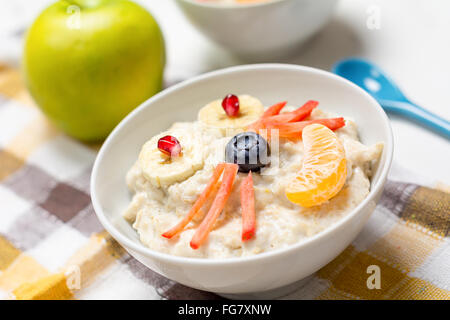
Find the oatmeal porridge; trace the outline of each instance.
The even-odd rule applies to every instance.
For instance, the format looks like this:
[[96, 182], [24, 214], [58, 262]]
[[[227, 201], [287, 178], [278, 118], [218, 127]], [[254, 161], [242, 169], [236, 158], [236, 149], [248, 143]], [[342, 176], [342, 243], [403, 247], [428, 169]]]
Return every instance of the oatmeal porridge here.
[[318, 102], [309, 101], [300, 107], [291, 107], [282, 102], [266, 109], [257, 98], [246, 95], [237, 96], [229, 95], [222, 99], [214, 101], [200, 109], [197, 122], [175, 122], [168, 130], [153, 137], [144, 144], [137, 160], [126, 176], [127, 185], [133, 194], [131, 202], [123, 215], [137, 231], [143, 244], [152, 249], [172, 255], [213, 259], [249, 256], [289, 246], [305, 240], [326, 229], [344, 217], [363, 201], [370, 191], [370, 178], [383, 150], [382, 142], [368, 147], [359, 141], [357, 124], [349, 118], [342, 118], [317, 108]]

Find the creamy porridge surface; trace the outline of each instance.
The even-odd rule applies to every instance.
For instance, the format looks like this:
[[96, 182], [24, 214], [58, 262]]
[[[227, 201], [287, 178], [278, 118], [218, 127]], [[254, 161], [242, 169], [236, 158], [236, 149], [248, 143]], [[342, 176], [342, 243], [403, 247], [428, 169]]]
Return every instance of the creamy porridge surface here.
[[[302, 165], [303, 151], [303, 141], [280, 140], [279, 167], [270, 166], [262, 170], [261, 174], [253, 174], [256, 204], [255, 202], [257, 227], [254, 239], [245, 242], [241, 241], [241, 209], [239, 191], [239, 185], [247, 175], [239, 172], [231, 195], [207, 240], [199, 249], [194, 250], [188, 245], [196, 228], [206, 213], [211, 201], [197, 215], [181, 234], [171, 239], [162, 238], [161, 234], [179, 222], [191, 208], [196, 199], [205, 187], [217, 162], [223, 161], [225, 147], [231, 137], [224, 134], [221, 130], [209, 128], [198, 122], [175, 123], [167, 132], [187, 131], [199, 133], [202, 152], [203, 167], [183, 181], [167, 185], [160, 185], [146, 178], [138, 160], [128, 173], [126, 179], [129, 188], [134, 193], [131, 203], [124, 213], [124, 217], [133, 224], [138, 233], [143, 244], [154, 250], [180, 256], [206, 258], [222, 258], [248, 256], [288, 246], [302, 241], [320, 232], [335, 223], [346, 215], [361, 202], [369, 194], [371, 172], [377, 164], [383, 148], [382, 142], [368, 147], [359, 141], [356, 123], [346, 118], [346, 125], [335, 132], [344, 147], [347, 160], [347, 177], [344, 187], [335, 197], [321, 205], [309, 208], [304, 208], [290, 202], [287, 198], [284, 190], [287, 183], [296, 176]], [[310, 117], [312, 119], [323, 118], [331, 115], [315, 108]]]

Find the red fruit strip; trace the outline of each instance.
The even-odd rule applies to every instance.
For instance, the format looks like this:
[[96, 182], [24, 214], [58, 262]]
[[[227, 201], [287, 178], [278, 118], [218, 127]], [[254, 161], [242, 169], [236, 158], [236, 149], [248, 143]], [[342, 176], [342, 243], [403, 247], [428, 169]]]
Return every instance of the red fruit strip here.
[[304, 121], [291, 123], [279, 124], [269, 124], [267, 127], [268, 130], [273, 129], [279, 129], [279, 137], [290, 138], [301, 138], [302, 134], [302, 130], [307, 126], [311, 124], [321, 124], [327, 127], [332, 130], [336, 130], [344, 126], [345, 126], [345, 122], [344, 118], [340, 117], [338, 118], [316, 119], [317, 120]]
[[248, 131], [252, 131], [256, 132], [260, 129], [263, 128], [263, 124], [262, 120], [266, 118], [271, 117], [275, 115], [278, 115], [282, 109], [287, 103], [286, 101], [275, 104], [267, 109], [266, 109], [262, 116], [258, 120], [251, 124], [245, 129]]
[[269, 117], [266, 118], [262, 120], [264, 124], [265, 123], [269, 122], [274, 123], [280, 123], [295, 122], [300, 121], [308, 117], [311, 113], [318, 105], [319, 103], [316, 101], [310, 100], [302, 106], [295, 110], [294, 111], [281, 114]]
[[211, 178], [203, 192], [200, 195], [187, 215], [176, 225], [166, 232], [161, 235], [169, 239], [181, 232], [185, 227], [193, 218], [205, 203], [211, 195], [215, 189], [217, 183], [225, 168], [225, 164], [221, 162], [215, 169]]
[[285, 106], [287, 103], [287, 101], [285, 101], [276, 104], [266, 109], [261, 118], [264, 118], [276, 115], [278, 115]]
[[240, 191], [241, 193], [242, 220], [242, 240], [245, 241], [250, 240], [254, 236], [256, 228], [255, 198], [254, 191], [253, 181], [251, 171], [250, 171], [247, 178], [242, 182]]
[[319, 104], [317, 101], [310, 100], [304, 104], [304, 105], [293, 111], [281, 114], [278, 114], [266, 117], [262, 116], [261, 119], [250, 125], [246, 130], [258, 132], [261, 129], [263, 129], [269, 126], [274, 126], [274, 124], [279, 124], [300, 121], [308, 117], [311, 113]]
[[200, 225], [197, 229], [190, 243], [191, 249], [198, 249], [205, 241], [213, 228], [216, 221], [223, 209], [231, 193], [233, 184], [238, 170], [238, 164], [225, 163], [225, 168], [220, 187], [211, 207], [206, 216]]

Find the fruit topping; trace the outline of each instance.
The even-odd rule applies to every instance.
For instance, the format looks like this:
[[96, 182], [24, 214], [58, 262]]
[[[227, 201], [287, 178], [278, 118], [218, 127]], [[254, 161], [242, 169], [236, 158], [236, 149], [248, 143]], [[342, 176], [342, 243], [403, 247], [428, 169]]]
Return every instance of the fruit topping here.
[[284, 101], [276, 104], [270, 107], [265, 110], [262, 116], [262, 118], [266, 118], [271, 116], [278, 115], [285, 106], [286, 106], [287, 102], [288, 101]]
[[267, 117], [261, 120], [264, 123], [278, 123], [295, 122], [303, 120], [310, 115], [313, 110], [320, 104], [316, 101], [310, 100], [301, 107], [293, 111]]
[[239, 100], [237, 96], [232, 94], [228, 94], [222, 101], [222, 106], [226, 113], [229, 117], [234, 117], [238, 116], [239, 112]]
[[252, 175], [251, 171], [250, 171], [247, 178], [242, 182], [240, 191], [241, 195], [242, 219], [242, 240], [245, 241], [249, 240], [254, 237], [256, 226], [255, 199], [254, 189]]
[[318, 119], [303, 121], [310, 116], [313, 110], [317, 107], [319, 103], [313, 100], [309, 100], [302, 106], [291, 112], [280, 113], [281, 109], [285, 106], [286, 102], [282, 102], [268, 108], [258, 120], [247, 126], [248, 131], [258, 132], [262, 134], [267, 138], [271, 138], [271, 130], [278, 130], [278, 134], [279, 138], [297, 139], [301, 138], [303, 128], [311, 124], [321, 124], [332, 130], [336, 130], [346, 125], [343, 118], [334, 118]]
[[190, 243], [191, 249], [198, 249], [207, 239], [209, 234], [212, 230], [217, 219], [220, 215], [225, 206], [228, 199], [231, 194], [232, 189], [236, 176], [239, 167], [235, 164], [226, 163], [221, 183], [219, 189], [215, 198], [208, 212], [203, 220], [197, 229]]
[[302, 167], [296, 178], [287, 186], [285, 193], [290, 201], [304, 207], [310, 207], [322, 204], [336, 195], [342, 188], [345, 182], [347, 173], [346, 160], [344, 148], [333, 131], [321, 124], [312, 124], [307, 126], [303, 130], [302, 136], [304, 147], [304, 157]]
[[274, 105], [268, 108], [264, 111], [262, 115], [259, 119], [248, 126], [246, 127], [247, 131], [253, 131], [257, 132], [258, 130], [263, 128], [263, 120], [279, 114], [284, 107], [286, 106], [287, 102], [285, 101], [286, 102], [281, 102]]
[[166, 135], [158, 140], [158, 149], [163, 153], [171, 157], [176, 157], [180, 155], [181, 153], [181, 145], [179, 141], [174, 137], [169, 135]]
[[245, 133], [240, 133], [234, 136], [228, 143], [225, 150], [225, 158], [227, 163], [234, 163], [239, 165], [239, 172], [247, 172], [251, 171], [258, 172], [263, 167], [264, 167], [270, 163], [270, 148], [266, 140], [258, 134], [254, 132], [243, 132]]
[[279, 103], [267, 109], [259, 120], [248, 126], [247, 130], [257, 132], [262, 129], [267, 129], [267, 127], [271, 126], [273, 127], [282, 124], [292, 122], [297, 122], [303, 120], [308, 117], [311, 113], [318, 105], [317, 101], [310, 100], [300, 107], [293, 111], [280, 114], [281, 109], [286, 105], [286, 102]]
[[216, 100], [208, 104], [201, 109], [198, 114], [198, 120], [205, 125], [221, 129], [223, 134], [229, 135], [233, 135], [240, 132], [252, 123], [258, 120], [264, 112], [264, 107], [260, 100], [248, 95], [238, 95], [239, 107], [239, 111], [237, 116], [229, 116], [222, 105], [222, 100]]
[[[158, 187], [169, 186], [175, 183], [184, 181], [191, 176], [198, 170], [202, 169], [204, 165], [204, 150], [201, 136], [185, 128], [179, 127], [163, 132], [153, 137], [144, 144], [140, 152], [138, 159], [138, 163], [144, 176], [153, 186]], [[177, 137], [175, 140], [167, 137]]]
[[[197, 199], [191, 209], [181, 221], [169, 230], [162, 234], [163, 237], [170, 239], [183, 231], [208, 200], [215, 196], [210, 209], [197, 229], [190, 243], [192, 249], [198, 249], [206, 240], [209, 234], [212, 230], [217, 219], [223, 210], [231, 194], [233, 186], [238, 170], [238, 165], [229, 163], [221, 163], [215, 168], [211, 177], [206, 187]], [[240, 191], [242, 211], [242, 241], [247, 241], [254, 237], [256, 229], [255, 198], [252, 174], [250, 171], [248, 175], [242, 182], [240, 187]], [[219, 180], [222, 175], [221, 182]]]
[[221, 163], [216, 167], [210, 180], [208, 184], [202, 193], [196, 201], [191, 209], [185, 217], [175, 226], [163, 234], [162, 236], [170, 239], [177, 234], [183, 231], [186, 225], [190, 222], [205, 203], [211, 196], [225, 168], [225, 164]]
[[337, 118], [333, 118], [317, 119], [313, 120], [296, 122], [280, 124], [274, 123], [276, 124], [266, 124], [265, 127], [267, 129], [267, 133], [270, 134], [270, 129], [277, 129], [279, 132], [279, 137], [287, 138], [292, 139], [300, 139], [302, 136], [302, 130], [309, 125], [314, 124], [319, 124], [323, 125], [332, 130], [336, 130], [344, 126], [345, 126], [345, 122], [344, 118], [341, 117]]

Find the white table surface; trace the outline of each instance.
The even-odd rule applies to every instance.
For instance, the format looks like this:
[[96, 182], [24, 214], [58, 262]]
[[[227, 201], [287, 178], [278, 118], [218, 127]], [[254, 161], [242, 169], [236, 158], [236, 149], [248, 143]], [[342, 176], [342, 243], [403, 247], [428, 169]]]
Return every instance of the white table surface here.
[[[388, 72], [410, 98], [418, 104], [443, 117], [450, 119], [450, 0], [340, 0], [333, 19], [297, 56], [287, 60], [271, 61], [306, 65], [328, 70], [337, 60], [350, 56], [360, 56], [371, 60]], [[166, 41], [168, 59], [165, 78], [170, 83], [205, 72], [220, 68], [243, 63], [199, 34], [182, 15], [172, 0], [137, 0], [141, 4], [149, 9], [161, 25]], [[450, 141], [406, 120], [389, 115], [393, 128], [395, 143], [394, 161], [405, 168], [417, 172], [426, 177], [440, 181], [450, 185]], [[6, 54], [4, 48], [12, 46], [5, 37], [8, 30], [24, 28], [21, 24], [27, 24], [49, 0], [18, 0], [12, 1], [0, 0], [0, 60]], [[367, 11], [372, 4], [378, 6], [381, 11], [380, 30], [371, 30], [367, 28], [366, 23], [369, 15]], [[9, 49], [9, 54], [19, 54], [21, 49], [13, 50]]]

